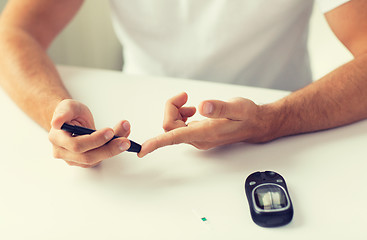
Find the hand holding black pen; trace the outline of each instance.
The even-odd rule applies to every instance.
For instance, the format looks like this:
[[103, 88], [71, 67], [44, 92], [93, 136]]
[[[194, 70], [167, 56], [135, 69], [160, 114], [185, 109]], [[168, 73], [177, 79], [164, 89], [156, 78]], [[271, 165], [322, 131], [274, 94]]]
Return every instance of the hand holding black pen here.
[[[95, 130], [95, 126], [93, 117], [88, 107], [82, 103], [75, 100], [67, 99], [62, 101], [56, 106], [51, 123], [51, 127], [49, 133], [49, 139], [53, 147], [53, 154], [55, 158], [63, 160], [70, 165], [83, 167], [86, 168], [93, 167], [108, 159], [128, 150], [139, 152], [139, 145], [134, 143], [127, 138], [130, 133], [130, 123], [126, 120], [122, 120], [116, 124], [115, 128], [106, 128]], [[72, 126], [73, 125], [83, 126], [84, 128]], [[69, 132], [75, 133], [70, 134]]]
[[[68, 123], [64, 123], [61, 128], [63, 130], [71, 133], [74, 135], [84, 135], [91, 134], [97, 130], [95, 130], [79, 126], [67, 124]], [[125, 151], [131, 152], [134, 152], [139, 153], [141, 149], [141, 145], [131, 140], [129, 140], [131, 145], [130, 144], [130, 148]], [[107, 144], [111, 141], [117, 138], [119, 138], [119, 136], [113, 136], [111, 140], [110, 140], [105, 144]]]

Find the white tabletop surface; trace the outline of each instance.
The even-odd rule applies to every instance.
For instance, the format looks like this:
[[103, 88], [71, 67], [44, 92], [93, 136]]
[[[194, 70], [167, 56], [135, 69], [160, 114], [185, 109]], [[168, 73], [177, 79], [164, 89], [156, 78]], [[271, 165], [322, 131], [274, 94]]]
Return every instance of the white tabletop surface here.
[[[179, 145], [162, 148], [140, 160], [134, 153], [123, 153], [92, 169], [86, 169], [68, 166], [65, 162], [52, 158], [52, 149], [47, 137], [47, 133], [20, 111], [1, 89], [0, 91], [1, 114], [0, 125], [1, 166], [0, 171], [0, 239], [89, 239], [164, 239], [268, 239], [367, 239], [367, 179], [365, 175], [367, 164], [367, 120], [332, 130], [278, 139], [270, 143], [257, 145], [240, 143], [207, 151], [200, 151], [189, 145]], [[162, 125], [164, 104], [167, 99], [183, 91], [189, 94], [189, 105], [197, 106], [200, 101], [207, 99], [227, 100], [238, 96], [250, 98], [258, 103], [270, 102], [285, 96], [287, 92], [197, 81], [141, 76], [128, 76], [119, 72], [67, 67], [58, 67], [63, 79], [74, 98], [80, 100], [89, 106], [95, 118], [97, 128], [114, 126], [119, 120], [128, 119], [133, 127], [129, 138], [141, 143], [147, 139], [163, 132]], [[281, 174], [286, 180], [294, 207], [294, 218], [290, 224], [280, 228], [262, 228], [252, 222], [243, 184], [246, 177], [254, 171], [273, 170]], [[204, 224], [195, 213], [208, 219]], [[202, 118], [197, 114], [194, 119]]]

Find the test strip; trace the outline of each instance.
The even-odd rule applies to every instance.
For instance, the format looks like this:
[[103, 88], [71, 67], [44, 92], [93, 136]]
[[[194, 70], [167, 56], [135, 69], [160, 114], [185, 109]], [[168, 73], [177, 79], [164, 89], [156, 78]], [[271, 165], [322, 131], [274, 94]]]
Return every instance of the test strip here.
[[196, 219], [197, 219], [202, 223], [203, 223], [207, 230], [211, 230], [210, 225], [210, 224], [207, 217], [204, 215], [200, 213], [195, 209], [192, 209], [192, 211]]

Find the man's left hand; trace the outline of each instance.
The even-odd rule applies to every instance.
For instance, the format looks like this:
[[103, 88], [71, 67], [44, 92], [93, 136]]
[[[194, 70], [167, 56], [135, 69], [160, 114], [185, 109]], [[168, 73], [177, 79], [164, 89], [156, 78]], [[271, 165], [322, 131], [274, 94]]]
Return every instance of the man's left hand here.
[[256, 104], [249, 99], [241, 98], [236, 98], [227, 102], [216, 100], [208, 100], [201, 102], [198, 108], [201, 115], [208, 118], [201, 121], [193, 121], [186, 124], [187, 119], [195, 114], [196, 109], [193, 107], [184, 107], [188, 97], [186, 93], [181, 93], [167, 101], [165, 111], [163, 127], [166, 132], [158, 136], [148, 140], [142, 145], [142, 149], [138, 156], [142, 157], [151, 152], [159, 148], [169, 145], [184, 143], [190, 144], [199, 149], [208, 149], [227, 144], [244, 141], [249, 142], [263, 142], [263, 136], [269, 129], [269, 123], [265, 118], [267, 117], [262, 114], [262, 106]]

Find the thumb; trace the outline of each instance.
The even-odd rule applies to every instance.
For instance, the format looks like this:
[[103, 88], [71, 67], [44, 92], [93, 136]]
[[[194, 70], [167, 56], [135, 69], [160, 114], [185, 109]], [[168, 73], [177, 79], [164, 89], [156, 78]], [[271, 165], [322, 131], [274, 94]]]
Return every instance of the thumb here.
[[208, 100], [201, 102], [198, 108], [201, 115], [211, 118], [225, 118], [233, 120], [239, 120], [243, 119], [244, 115], [249, 111], [254, 104], [251, 100], [246, 99], [242, 98], [236, 98], [227, 102], [216, 100]]
[[73, 120], [73, 112], [71, 111], [72, 107], [71, 109], [67, 104], [64, 104], [64, 102], [60, 102], [56, 107], [51, 121], [51, 125], [53, 128], [60, 129], [62, 124], [67, 121], [70, 121], [72, 118]]
[[53, 128], [60, 129], [63, 123], [68, 122], [76, 122], [73, 124], [79, 124], [89, 128], [93, 128], [94, 130], [94, 124], [93, 117], [88, 108], [83, 104], [77, 101], [69, 99], [64, 99], [66, 100], [61, 101], [56, 107], [54, 111], [53, 117], [51, 121], [51, 125]]

